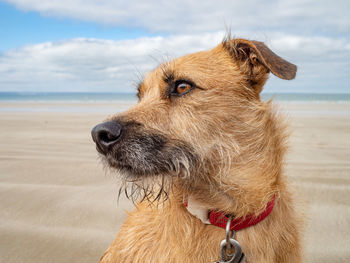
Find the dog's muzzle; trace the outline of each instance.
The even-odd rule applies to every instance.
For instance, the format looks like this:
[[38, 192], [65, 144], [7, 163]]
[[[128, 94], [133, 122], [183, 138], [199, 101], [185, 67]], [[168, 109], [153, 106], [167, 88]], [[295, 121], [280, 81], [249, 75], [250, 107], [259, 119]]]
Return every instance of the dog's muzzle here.
[[159, 131], [147, 128], [141, 123], [134, 121], [127, 121], [120, 119], [110, 121], [99, 124], [94, 127], [91, 132], [92, 138], [96, 145], [97, 151], [103, 155], [102, 158], [106, 161], [110, 168], [114, 168], [129, 175], [138, 176], [166, 174], [170, 175], [187, 174], [188, 176], [190, 170], [194, 168], [197, 159], [193, 149], [190, 145], [183, 141], [169, 138], [164, 134]]

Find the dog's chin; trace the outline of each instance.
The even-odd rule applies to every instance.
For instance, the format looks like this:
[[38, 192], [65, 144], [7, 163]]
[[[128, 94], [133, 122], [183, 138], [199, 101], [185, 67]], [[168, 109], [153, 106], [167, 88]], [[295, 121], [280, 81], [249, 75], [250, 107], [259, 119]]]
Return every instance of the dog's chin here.
[[170, 164], [159, 165], [159, 162], [156, 166], [149, 163], [146, 165], [134, 161], [131, 163], [121, 161], [116, 159], [109, 155], [105, 156], [106, 155], [100, 155], [101, 158], [106, 167], [115, 172], [121, 175], [124, 180], [131, 182], [137, 180], [142, 180], [143, 178], [150, 177], [162, 176], [166, 175], [172, 177], [177, 176], [180, 172], [172, 168]]
[[160, 173], [157, 169], [151, 169], [148, 167], [143, 169], [140, 167], [135, 167], [128, 164], [122, 163], [110, 158], [105, 156], [101, 156], [103, 161], [108, 169], [113, 173], [117, 174], [120, 179], [122, 183], [119, 192], [119, 197], [123, 192], [126, 197], [134, 202], [141, 202], [145, 200], [151, 203], [157, 203], [162, 202], [168, 199], [169, 194], [175, 174], [174, 170]]
[[189, 160], [186, 158], [178, 159], [174, 158], [172, 159], [158, 160], [154, 163], [150, 162], [145, 163], [141, 161], [139, 162], [134, 158], [116, 158], [111, 154], [104, 155], [100, 154], [101, 161], [110, 172], [117, 174], [123, 183], [120, 190], [120, 193], [124, 192], [126, 196], [133, 201], [138, 202], [146, 199], [151, 202], [165, 200], [168, 198], [168, 194], [171, 188], [174, 178], [181, 178], [185, 180], [190, 176], [190, 171], [193, 167], [190, 166]]

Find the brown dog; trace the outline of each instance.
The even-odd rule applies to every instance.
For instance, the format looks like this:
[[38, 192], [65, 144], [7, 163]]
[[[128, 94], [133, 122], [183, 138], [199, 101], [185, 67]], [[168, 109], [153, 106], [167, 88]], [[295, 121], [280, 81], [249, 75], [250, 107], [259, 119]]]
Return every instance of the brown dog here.
[[[260, 93], [270, 72], [282, 79], [294, 79], [296, 72], [296, 66], [280, 58], [261, 42], [227, 38], [214, 49], [184, 56], [161, 65], [145, 77], [138, 90], [139, 103], [126, 112], [116, 115], [93, 129], [92, 135], [99, 151], [110, 168], [116, 169], [130, 185], [125, 192], [138, 202], [135, 212], [130, 213], [118, 236], [101, 258], [101, 262], [213, 262], [221, 259], [220, 243], [225, 237], [226, 215], [234, 215], [234, 223], [228, 226], [237, 231], [235, 236], [245, 255], [245, 262], [255, 263], [274, 262], [300, 262], [301, 252], [299, 236], [301, 221], [296, 211], [293, 198], [288, 189], [283, 174], [283, 160], [285, 152], [285, 127], [272, 108], [271, 102], [260, 101]], [[206, 220], [214, 214], [220, 214], [216, 217]], [[222, 220], [221, 225], [214, 222]]]

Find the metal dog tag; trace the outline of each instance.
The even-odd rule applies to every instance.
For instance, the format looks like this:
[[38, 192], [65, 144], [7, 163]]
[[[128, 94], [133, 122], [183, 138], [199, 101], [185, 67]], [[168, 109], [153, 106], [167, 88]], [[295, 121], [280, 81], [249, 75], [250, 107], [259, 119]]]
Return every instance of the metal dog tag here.
[[[214, 263], [244, 263], [245, 261], [245, 256], [243, 252], [242, 251], [240, 244], [235, 239], [231, 238], [229, 240], [229, 245], [226, 240], [227, 239], [222, 240], [220, 245], [221, 253], [221, 261], [218, 261]], [[230, 245], [234, 248], [234, 253], [232, 254], [227, 253], [227, 246]]]
[[220, 245], [221, 257], [221, 261], [217, 261], [214, 263], [245, 263], [245, 256], [240, 245], [238, 241], [234, 239], [235, 233], [235, 231], [231, 230], [232, 215], [228, 219], [226, 226], [225, 235], [226, 233], [226, 237], [225, 239], [221, 241]]

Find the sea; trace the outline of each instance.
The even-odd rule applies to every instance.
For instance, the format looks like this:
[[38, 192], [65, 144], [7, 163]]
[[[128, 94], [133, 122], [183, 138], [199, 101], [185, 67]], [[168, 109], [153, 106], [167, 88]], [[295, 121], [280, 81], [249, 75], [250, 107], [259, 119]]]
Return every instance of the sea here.
[[[89, 114], [96, 113], [112, 114], [125, 111], [132, 105], [137, 103], [137, 98], [135, 93], [109, 93], [65, 92], [54, 93], [32, 92], [0, 92], [0, 113], [11, 113], [18, 112], [22, 113], [39, 112], [66, 113], [85, 113]], [[341, 104], [346, 103], [345, 110], [333, 112], [334, 115], [340, 114], [350, 116], [350, 94], [334, 94], [294, 93], [262, 93], [261, 98], [265, 100], [273, 99], [273, 101], [282, 103], [286, 106], [297, 103], [304, 104], [316, 103], [320, 104], [324, 103]], [[324, 108], [323, 111], [312, 112], [313, 116], [329, 115], [330, 111], [328, 108]], [[287, 110], [295, 115], [305, 115], [306, 111], [302, 110], [298, 110], [294, 112], [291, 110]], [[310, 110], [308, 113], [311, 114]]]
[[[77, 92], [0, 92], [0, 102], [46, 102], [117, 102], [136, 102], [137, 98], [135, 93], [99, 93]], [[265, 100], [273, 99], [279, 101], [288, 101], [295, 102], [312, 101], [316, 102], [329, 101], [335, 102], [350, 101], [350, 93], [279, 93], [262, 93], [261, 98]]]

